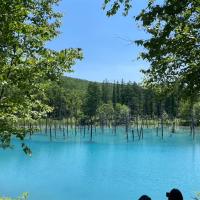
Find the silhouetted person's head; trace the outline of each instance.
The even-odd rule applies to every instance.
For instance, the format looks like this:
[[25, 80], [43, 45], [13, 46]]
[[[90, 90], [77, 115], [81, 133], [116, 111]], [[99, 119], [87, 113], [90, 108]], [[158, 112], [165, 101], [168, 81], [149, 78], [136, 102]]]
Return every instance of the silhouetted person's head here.
[[171, 191], [166, 193], [166, 195], [168, 198], [168, 200], [183, 200], [183, 197], [181, 192], [177, 189], [172, 189]]
[[151, 200], [151, 198], [150, 197], [146, 195], [142, 195], [138, 200]]

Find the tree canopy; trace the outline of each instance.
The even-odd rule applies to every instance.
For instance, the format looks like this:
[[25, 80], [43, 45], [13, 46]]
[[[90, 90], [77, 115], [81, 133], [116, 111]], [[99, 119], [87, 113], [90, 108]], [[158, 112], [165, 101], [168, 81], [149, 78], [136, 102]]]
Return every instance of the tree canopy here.
[[45, 92], [48, 87], [49, 82], [58, 80], [62, 76], [63, 72], [70, 71], [75, 62], [76, 59], [81, 59], [82, 57], [81, 49], [66, 49], [59, 51], [55, 51], [47, 48], [45, 43], [55, 38], [59, 33], [61, 14], [55, 11], [54, 7], [59, 3], [59, 0], [19, 0], [10, 2], [9, 0], [0, 0], [0, 7], [0, 75], [0, 141], [2, 146], [6, 147], [10, 145], [11, 136], [14, 135], [22, 139], [24, 138], [28, 129], [15, 126], [19, 120], [34, 120], [46, 115], [46, 113], [52, 110], [45, 102], [46, 97]]
[[98, 84], [94, 82], [92, 83], [93, 82], [89, 83], [86, 95], [85, 101], [83, 107], [84, 107], [83, 111], [84, 109], [84, 114], [90, 118], [94, 117], [96, 113], [98, 107], [100, 103], [100, 96], [101, 98], [100, 88]]
[[[171, 0], [167, 0], [163, 2], [156, 0], [149, 0], [147, 6], [141, 11], [139, 15], [135, 17], [136, 21], [140, 24], [149, 35], [148, 39], [144, 40], [142, 39], [135, 42], [139, 45], [142, 45], [145, 49], [145, 51], [141, 53], [140, 58], [147, 60], [150, 64], [150, 68], [147, 70], [143, 70], [145, 77], [145, 83], [148, 85], [163, 84], [170, 86], [179, 85], [179, 88], [183, 90], [183, 93], [192, 96], [197, 95], [200, 90], [200, 69], [199, 65], [200, 57], [200, 14], [200, 0], [185, 0], [181, 1]], [[118, 1], [105, 0], [103, 9], [108, 8], [107, 13], [108, 16], [114, 15], [119, 10], [121, 6], [124, 6], [124, 12], [127, 14], [132, 5], [131, 0]]]

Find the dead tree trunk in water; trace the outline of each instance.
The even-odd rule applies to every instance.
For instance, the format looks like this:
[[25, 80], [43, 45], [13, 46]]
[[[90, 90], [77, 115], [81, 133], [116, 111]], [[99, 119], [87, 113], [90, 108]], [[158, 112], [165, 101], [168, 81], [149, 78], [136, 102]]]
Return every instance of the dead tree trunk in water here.
[[63, 137], [65, 141], [65, 124], [63, 119]]
[[145, 117], [146, 121], [146, 128], [148, 128], [148, 120], [147, 116]]
[[144, 135], [143, 128], [141, 125], [141, 136], [143, 140]]
[[137, 114], [136, 121], [136, 128], [138, 136], [139, 137], [140, 137], [139, 130], [139, 124], [138, 120], [138, 116]]
[[156, 128], [156, 134], [158, 137], [158, 134], [159, 122]]
[[93, 122], [91, 117], [90, 122], [90, 141], [92, 141], [93, 137]]
[[104, 119], [101, 119], [101, 132], [104, 133]]
[[132, 136], [134, 142], [134, 130], [132, 130]]
[[139, 140], [142, 139], [143, 139], [143, 128], [142, 123], [140, 128], [139, 135]]
[[143, 139], [144, 134], [143, 129], [143, 119], [142, 117], [141, 126], [141, 131], [140, 129], [141, 133], [141, 138]]
[[191, 101], [190, 111], [191, 113], [191, 134], [193, 139], [195, 139], [195, 127], [194, 114], [194, 104], [192, 100]]
[[50, 121], [49, 129], [50, 137], [50, 141], [52, 141], [52, 132], [51, 127], [51, 123]]
[[125, 128], [127, 143], [128, 141], [129, 137], [128, 139], [128, 134], [129, 122], [129, 118], [130, 117], [126, 116], [125, 121]]
[[55, 138], [57, 138], [57, 126], [55, 121], [54, 123], [54, 130]]
[[75, 120], [74, 124], [75, 122], [75, 137], [77, 134], [77, 121], [76, 116], [74, 120]]
[[84, 127], [84, 136], [85, 138], [86, 128], [84, 123], [83, 127], [84, 125], [83, 129]]
[[174, 133], [175, 133], [175, 122], [173, 117], [172, 121], [173, 119], [172, 124], [172, 128], [171, 132]]
[[68, 138], [69, 128], [69, 120], [67, 116], [67, 136]]
[[160, 114], [161, 126], [161, 130], [162, 140], [164, 136], [164, 132], [163, 121], [163, 103], [161, 99], [160, 102]]
[[48, 118], [46, 116], [45, 125], [45, 134], [47, 134], [47, 122]]
[[117, 125], [115, 121], [114, 124], [115, 122], [114, 127], [114, 133], [116, 136], [117, 129]]
[[163, 121], [163, 115], [161, 115], [161, 126], [162, 138], [162, 140], [164, 136], [164, 132]]
[[38, 126], [39, 124], [39, 129], [41, 133], [42, 131], [42, 123], [40, 119], [39, 118], [38, 124], [39, 122]]

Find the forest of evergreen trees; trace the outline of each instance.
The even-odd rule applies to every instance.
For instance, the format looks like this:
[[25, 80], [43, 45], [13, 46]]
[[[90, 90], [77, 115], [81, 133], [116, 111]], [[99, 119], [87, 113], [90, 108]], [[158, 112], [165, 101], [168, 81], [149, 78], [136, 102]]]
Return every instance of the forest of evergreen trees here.
[[[125, 81], [110, 83], [106, 80], [102, 83], [93, 82], [77, 79], [67, 77], [63, 77], [62, 81], [52, 85], [48, 92], [48, 102], [50, 106], [54, 107], [54, 110], [48, 114], [48, 118], [56, 119], [73, 118], [78, 123], [94, 120], [99, 122], [110, 120], [117, 120], [119, 124], [123, 124], [127, 117], [131, 119], [138, 117], [142, 119], [167, 119], [172, 121], [176, 119], [181, 119], [182, 124], [188, 124], [190, 117], [189, 105], [186, 100], [185, 102], [179, 100], [178, 91], [161, 96], [157, 94], [151, 89], [147, 89], [134, 82], [125, 83]], [[196, 110], [200, 109], [198, 105], [196, 105]], [[196, 123], [198, 120], [198, 116], [196, 116]]]

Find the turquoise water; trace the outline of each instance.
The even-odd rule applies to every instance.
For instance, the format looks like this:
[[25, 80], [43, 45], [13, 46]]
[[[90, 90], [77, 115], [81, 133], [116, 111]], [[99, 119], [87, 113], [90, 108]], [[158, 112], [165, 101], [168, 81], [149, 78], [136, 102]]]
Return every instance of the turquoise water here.
[[128, 144], [123, 129], [120, 129], [115, 136], [111, 131], [107, 130], [103, 133], [97, 132], [94, 136], [94, 142], [90, 144], [88, 134], [85, 138], [79, 134], [75, 137], [72, 133], [63, 143], [62, 134], [57, 134], [57, 139], [50, 142], [48, 137], [44, 135], [37, 135], [27, 141], [33, 152], [32, 157], [25, 156], [16, 140], [14, 143], [15, 147], [11, 150], [0, 150], [0, 194], [4, 196], [10, 196], [15, 197], [24, 192], [29, 192], [29, 200], [60, 200], [64, 199], [69, 200], [133, 200], [145, 193], [157, 200], [166, 199], [165, 192], [174, 187], [179, 188], [183, 193], [185, 199], [192, 199], [196, 192], [200, 191], [200, 138], [198, 134], [193, 142], [188, 130], [179, 129], [177, 133], [172, 136], [166, 129], [163, 141], [160, 136], [156, 136], [155, 129], [144, 129], [144, 139], [139, 141], [136, 136], [134, 142], [130, 133]]

